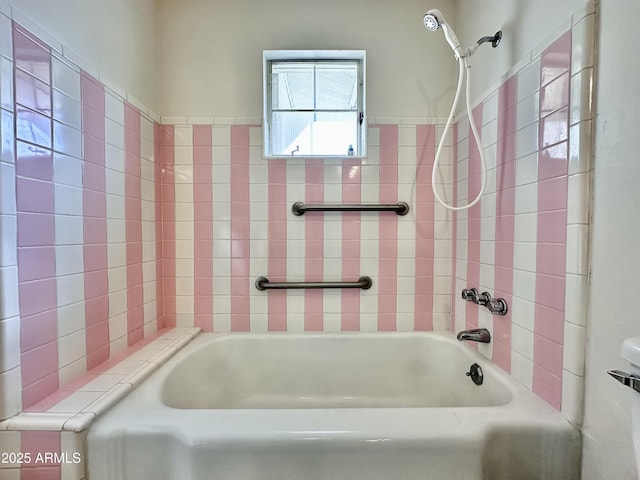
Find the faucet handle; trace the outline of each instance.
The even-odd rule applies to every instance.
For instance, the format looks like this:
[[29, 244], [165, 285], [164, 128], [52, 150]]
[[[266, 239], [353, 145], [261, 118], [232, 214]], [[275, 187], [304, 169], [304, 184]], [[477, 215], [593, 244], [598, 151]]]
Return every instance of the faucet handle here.
[[461, 293], [461, 296], [464, 300], [468, 301], [472, 301], [477, 304], [478, 295], [478, 291], [474, 288], [470, 288], [472, 289], [463, 289]]
[[506, 315], [508, 311], [508, 305], [506, 301], [502, 298], [491, 299], [486, 305], [486, 306], [491, 313], [495, 315]]
[[491, 295], [487, 292], [485, 291], [478, 295], [476, 303], [481, 306], [487, 306], [487, 305], [491, 300]]

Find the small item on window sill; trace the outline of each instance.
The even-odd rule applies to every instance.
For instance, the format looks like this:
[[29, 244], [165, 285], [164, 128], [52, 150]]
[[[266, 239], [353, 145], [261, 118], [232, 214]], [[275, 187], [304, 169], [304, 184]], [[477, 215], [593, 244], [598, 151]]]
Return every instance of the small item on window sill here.
[[354, 149], [352, 145], [350, 143], [347, 153], [348, 156], [354, 156]]

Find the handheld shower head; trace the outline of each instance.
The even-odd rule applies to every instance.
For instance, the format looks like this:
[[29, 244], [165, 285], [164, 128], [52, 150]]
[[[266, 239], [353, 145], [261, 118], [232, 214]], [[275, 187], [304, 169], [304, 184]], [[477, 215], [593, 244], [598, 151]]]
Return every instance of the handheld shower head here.
[[459, 59], [461, 55], [461, 47], [456, 35], [446, 22], [441, 11], [437, 9], [431, 9], [424, 14], [423, 22], [426, 29], [430, 31], [435, 31], [439, 28], [442, 28], [445, 38], [453, 50], [455, 56]]

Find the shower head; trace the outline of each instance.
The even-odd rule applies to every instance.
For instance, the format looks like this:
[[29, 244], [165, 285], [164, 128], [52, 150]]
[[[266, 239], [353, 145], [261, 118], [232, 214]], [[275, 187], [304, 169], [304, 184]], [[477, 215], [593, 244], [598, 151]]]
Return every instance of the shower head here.
[[426, 29], [430, 31], [435, 31], [439, 28], [442, 28], [445, 38], [453, 50], [456, 57], [459, 59], [461, 55], [461, 46], [455, 34], [449, 25], [447, 24], [441, 11], [437, 9], [431, 9], [424, 14], [423, 22]]

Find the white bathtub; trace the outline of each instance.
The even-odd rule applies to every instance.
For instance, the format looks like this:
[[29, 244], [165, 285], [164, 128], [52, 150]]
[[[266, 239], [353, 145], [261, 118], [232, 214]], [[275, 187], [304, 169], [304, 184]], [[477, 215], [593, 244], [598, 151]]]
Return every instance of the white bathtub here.
[[[304, 480], [356, 479], [377, 480], [489, 480], [566, 480], [579, 478], [580, 435], [563, 417], [517, 383], [489, 361], [448, 335], [429, 333], [357, 334], [202, 334], [91, 427], [87, 439], [89, 480], [210, 480]], [[473, 362], [482, 365], [485, 383], [478, 387], [465, 374]]]

